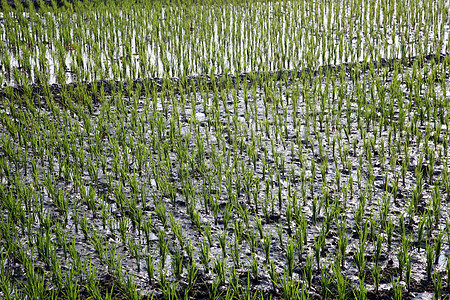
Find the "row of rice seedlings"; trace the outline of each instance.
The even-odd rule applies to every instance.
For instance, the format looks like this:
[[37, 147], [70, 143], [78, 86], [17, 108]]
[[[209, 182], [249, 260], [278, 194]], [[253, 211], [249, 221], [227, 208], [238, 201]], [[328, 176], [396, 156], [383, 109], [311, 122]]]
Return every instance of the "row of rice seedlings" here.
[[2, 47], [2, 72], [7, 84], [44, 83], [93, 80], [110, 78], [123, 80], [140, 77], [183, 77], [195, 74], [220, 74], [308, 68], [314, 69], [321, 65], [340, 65], [345, 63], [381, 61], [381, 59], [399, 58], [405, 61], [411, 57], [423, 57], [428, 54], [448, 54], [448, 36], [446, 32], [448, 6], [444, 0], [427, 3], [408, 1], [408, 9], [400, 9], [396, 1], [377, 1], [369, 4], [359, 0], [343, 2], [324, 2], [286, 1], [267, 3], [253, 2], [211, 5], [163, 5], [158, 2], [136, 9], [133, 5], [123, 4], [120, 10], [104, 5], [96, 5], [84, 3], [68, 4], [61, 9], [48, 8], [44, 5], [36, 11], [32, 2], [26, 10], [19, 3], [13, 12], [4, 0], [4, 16], [0, 28]]

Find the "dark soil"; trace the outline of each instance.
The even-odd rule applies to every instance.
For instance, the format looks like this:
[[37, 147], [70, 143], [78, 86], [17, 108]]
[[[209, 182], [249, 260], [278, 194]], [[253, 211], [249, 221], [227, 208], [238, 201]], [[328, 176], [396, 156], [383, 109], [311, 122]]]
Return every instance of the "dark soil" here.
[[[277, 72], [269, 75], [249, 74], [233, 77], [173, 79], [168, 88], [161, 91], [166, 82], [160, 79], [123, 83], [102, 81], [94, 84], [53, 86], [50, 95], [41, 96], [41, 86], [4, 89], [2, 136], [15, 137], [14, 127], [4, 120], [10, 120], [25, 133], [26, 148], [21, 139], [12, 139], [13, 149], [1, 149], [4, 165], [0, 179], [6, 195], [18, 193], [17, 178], [38, 195], [35, 201], [43, 206], [41, 213], [27, 212], [24, 217], [36, 219], [29, 229], [41, 233], [48, 226], [56, 255], [67, 269], [75, 263], [76, 254], [69, 255], [57, 238], [57, 225], [67, 234], [83, 261], [98, 267], [98, 279], [102, 295], [112, 291], [114, 299], [131, 298], [117, 273], [130, 275], [141, 296], [147, 299], [164, 298], [158, 278], [160, 271], [167, 271], [167, 279], [181, 297], [186, 292], [189, 299], [210, 299], [218, 272], [213, 265], [224, 262], [226, 275], [216, 291], [223, 296], [231, 290], [231, 269], [236, 269], [241, 289], [233, 292], [241, 299], [248, 284], [250, 292], [272, 299], [286, 298], [281, 287], [287, 268], [287, 241], [304, 242], [302, 250], [296, 247], [292, 279], [297, 288], [306, 287], [307, 258], [312, 257], [312, 285], [306, 289], [311, 299], [322, 299], [321, 275], [316, 258], [330, 282], [331, 299], [338, 294], [337, 276], [333, 271], [339, 251], [340, 234], [345, 233], [349, 238], [340, 273], [345, 278], [347, 295], [350, 299], [359, 293], [359, 271], [355, 259], [363, 228], [368, 230], [363, 256], [367, 261], [364, 280], [369, 299], [393, 299], [392, 282], [400, 276], [399, 253], [407, 236], [413, 239], [407, 253], [412, 262], [411, 285], [403, 295], [409, 300], [434, 290], [433, 280], [427, 278], [425, 241], [434, 245], [441, 234], [447, 237], [448, 191], [442, 190], [444, 163], [447, 152], [443, 141], [448, 138], [448, 127], [435, 132], [440, 117], [420, 118], [417, 94], [411, 94], [404, 80], [399, 79], [400, 93], [394, 90], [391, 64], [386, 64], [387, 72], [383, 95], [391, 105], [391, 113], [376, 107], [371, 116], [358, 106], [355, 89], [364, 81], [369, 89], [373, 78], [362, 68], [357, 73], [348, 65], [342, 80], [326, 68], [313, 72]], [[172, 223], [163, 217], [172, 216], [182, 229], [184, 241], [192, 242], [192, 255], [183, 247], [183, 271], [177, 280], [171, 265], [179, 243]], [[14, 221], [18, 240], [26, 251], [33, 248], [34, 238], [23, 232], [13, 209], [4, 204], [1, 208], [1, 222]], [[144, 222], [152, 221], [147, 238], [136, 226], [130, 203], [119, 203], [119, 189], [123, 189], [124, 200], [139, 199], [137, 206], [142, 212]], [[119, 270], [114, 269], [93, 245], [94, 234], [101, 236], [108, 251], [114, 248], [121, 262]], [[130, 241], [139, 244], [143, 255], [155, 257], [155, 278], [149, 278], [144, 260], [139, 261], [130, 249]], [[377, 236], [384, 236], [380, 258], [380, 288], [376, 293], [372, 276]], [[68, 211], [59, 209], [47, 183], [49, 174], [53, 176], [53, 185], [65, 193], [68, 200]], [[433, 264], [433, 274], [445, 273], [449, 244], [444, 236], [440, 255]], [[51, 282], [51, 274], [45, 254], [29, 252], [36, 260], [36, 268]], [[17, 282], [26, 282], [26, 272], [17, 258], [7, 258]], [[408, 212], [419, 173], [423, 176], [423, 189], [417, 200], [417, 210], [411, 216]], [[200, 247], [210, 231], [211, 260], [207, 269], [201, 262]], [[195, 260], [198, 271], [197, 281], [187, 293], [187, 269], [190, 259]], [[279, 279], [273, 284], [263, 245], [266, 236], [270, 236], [270, 257]], [[437, 220], [433, 219], [434, 212], [431, 197], [434, 187], [441, 189], [442, 201]], [[41, 137], [46, 148], [52, 149], [55, 161], [51, 160], [44, 150], [28, 142], [32, 135]], [[403, 124], [398, 121], [400, 113], [398, 93], [411, 109]], [[77, 150], [93, 161], [100, 172], [95, 176], [76, 154]], [[252, 171], [252, 190], [260, 182], [260, 189], [255, 196], [246, 194], [245, 177]], [[88, 105], [75, 95], [81, 89], [89, 89], [96, 100]], [[24, 114], [42, 117], [42, 128], [30, 128]], [[161, 235], [167, 241], [168, 257], [163, 266], [159, 245]], [[409, 161], [403, 183], [400, 169], [405, 158], [404, 146], [408, 149]], [[289, 209], [298, 216], [287, 222], [288, 204], [296, 194], [297, 202]], [[176, 88], [184, 85], [193, 87], [184, 100]], [[87, 298], [86, 279], [80, 274], [81, 297]], [[325, 88], [329, 79], [341, 89], [341, 95]], [[324, 244], [319, 255], [314, 254], [315, 244], [323, 236]], [[186, 143], [189, 159], [185, 160], [177, 145]], [[306, 238], [300, 239], [295, 235], [303, 225], [306, 221]], [[424, 151], [425, 141], [435, 154], [432, 172], [430, 153]], [[420, 220], [426, 220], [422, 241], [418, 241]], [[140, 163], [138, 156], [140, 147], [148, 151], [145, 161]], [[93, 205], [82, 191], [85, 187], [95, 195]], [[387, 244], [389, 219], [393, 227], [391, 245]], [[36, 167], [20, 156], [25, 152], [36, 161]], [[409, 72], [409, 65], [397, 60], [397, 68]], [[232, 257], [233, 246], [240, 245], [240, 257]], [[105, 207], [110, 222], [102, 220], [101, 206]], [[389, 206], [384, 222], [382, 205], [387, 199]], [[207, 188], [212, 196], [205, 206], [204, 195]], [[24, 102], [27, 96], [33, 101], [35, 111]], [[226, 240], [226, 256], [222, 254], [221, 238]], [[190, 184], [193, 188], [191, 201], [185, 192]], [[297, 91], [298, 109], [294, 111], [293, 96]], [[252, 272], [252, 259], [256, 260], [258, 275]], [[252, 234], [256, 236], [256, 245], [252, 248], [249, 241]], [[0, 249], [8, 249], [5, 237], [0, 243]], [[432, 54], [424, 63], [437, 64]], [[325, 126], [320, 125], [320, 116], [329, 118]], [[65, 150], [63, 143], [69, 136], [71, 144]], [[137, 90], [141, 83], [141, 93], [133, 93], [127, 86]], [[226, 172], [232, 172], [232, 182], [227, 182]], [[425, 82], [423, 88], [434, 86], [436, 82]], [[122, 223], [126, 237], [124, 243], [120, 228]], [[400, 124], [412, 128], [399, 132]], [[229, 223], [224, 217], [231, 206]], [[320, 166], [326, 162], [326, 169], [322, 176]], [[447, 290], [449, 284], [445, 277], [442, 286]], [[377, 140], [374, 145], [368, 144], [368, 138]], [[101, 88], [108, 94], [101, 100]], [[245, 226], [238, 240], [239, 226]], [[83, 228], [80, 218], [90, 225]], [[398, 179], [398, 190], [391, 184]], [[261, 224], [263, 235], [258, 230], [258, 220]], [[321, 98], [313, 89], [323, 91]], [[160, 120], [160, 128], [151, 120]], [[63, 288], [57, 296], [65, 297]], [[350, 94], [348, 103], [341, 100]], [[167, 96], [167, 90], [173, 91], [173, 96]], [[330, 99], [322, 106], [321, 99]], [[198, 139], [204, 140], [203, 149]], [[6, 228], [0, 233], [6, 237]]]

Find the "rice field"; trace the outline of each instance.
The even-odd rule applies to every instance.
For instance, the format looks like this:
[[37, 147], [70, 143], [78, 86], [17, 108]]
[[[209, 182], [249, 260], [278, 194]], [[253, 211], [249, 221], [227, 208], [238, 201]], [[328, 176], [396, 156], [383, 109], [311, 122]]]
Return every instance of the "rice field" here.
[[450, 295], [450, 187], [448, 182], [450, 91], [449, 1], [389, 0], [175, 1], [109, 1], [15, 2], [14, 7], [1, 0], [0, 21], [0, 299], [444, 299]]

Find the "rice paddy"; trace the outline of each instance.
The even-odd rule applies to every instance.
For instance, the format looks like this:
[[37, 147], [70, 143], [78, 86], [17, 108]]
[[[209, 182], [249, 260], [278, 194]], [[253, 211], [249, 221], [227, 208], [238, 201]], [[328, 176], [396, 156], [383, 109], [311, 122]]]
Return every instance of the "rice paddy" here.
[[445, 298], [450, 294], [449, 119], [449, 1], [426, 1], [299, 0], [285, 1], [125, 1], [43, 3], [16, 1], [14, 8], [2, 0], [0, 27], [0, 299], [384, 299]]

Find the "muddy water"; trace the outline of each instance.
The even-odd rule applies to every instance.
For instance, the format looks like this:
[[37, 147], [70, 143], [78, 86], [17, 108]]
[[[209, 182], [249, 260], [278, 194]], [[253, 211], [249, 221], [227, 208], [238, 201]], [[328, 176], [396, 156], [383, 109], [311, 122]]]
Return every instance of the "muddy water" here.
[[[21, 18], [11, 13], [0, 17], [0, 36], [2, 52], [0, 74], [3, 84], [10, 85], [40, 81], [55, 83], [111, 79], [119, 80], [154, 77], [180, 77], [185, 75], [214, 74], [232, 74], [257, 71], [292, 70], [308, 67], [316, 68], [325, 65], [338, 65], [355, 62], [408, 57], [432, 53], [448, 54], [449, 20], [435, 11], [448, 9], [448, 3], [444, 2], [443, 7], [424, 7], [424, 3], [412, 6], [410, 12], [413, 17], [399, 10], [395, 4], [384, 5], [380, 0], [351, 15], [351, 8], [334, 2], [324, 5], [310, 5], [299, 2], [269, 3], [258, 3], [248, 6], [196, 6], [191, 8], [163, 7], [146, 10], [94, 11], [70, 14], [50, 12], [31, 16], [25, 12]], [[428, 21], [426, 11], [435, 16]], [[105, 30], [104, 23], [115, 29]]]

